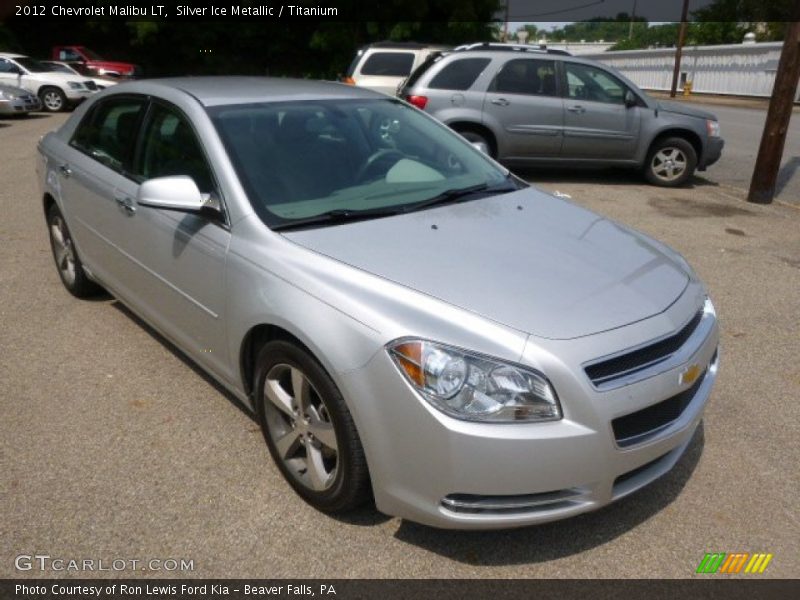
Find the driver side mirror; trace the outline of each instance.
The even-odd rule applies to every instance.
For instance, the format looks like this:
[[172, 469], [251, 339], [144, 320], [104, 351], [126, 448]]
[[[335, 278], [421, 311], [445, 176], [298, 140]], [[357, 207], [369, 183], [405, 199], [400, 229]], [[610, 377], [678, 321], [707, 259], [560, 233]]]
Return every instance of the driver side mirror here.
[[638, 105], [638, 101], [635, 95], [630, 90], [626, 90], [624, 97], [624, 103], [627, 108], [630, 108]]
[[221, 214], [219, 204], [206, 194], [202, 194], [192, 178], [184, 175], [153, 178], [140, 184], [137, 196], [137, 202], [141, 205], [170, 210], [198, 213], [208, 211], [217, 216]]

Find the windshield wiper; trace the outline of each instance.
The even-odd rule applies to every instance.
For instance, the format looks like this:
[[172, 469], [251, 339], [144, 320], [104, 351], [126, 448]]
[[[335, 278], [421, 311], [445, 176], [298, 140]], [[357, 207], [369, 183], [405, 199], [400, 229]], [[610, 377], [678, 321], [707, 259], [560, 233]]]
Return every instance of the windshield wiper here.
[[462, 201], [471, 196], [484, 196], [488, 194], [501, 194], [511, 192], [520, 189], [513, 181], [507, 179], [507, 182], [500, 186], [490, 186], [486, 183], [479, 184], [463, 188], [448, 189], [427, 200], [408, 205], [403, 210], [403, 212], [411, 212], [428, 208]]
[[272, 231], [284, 231], [318, 225], [331, 225], [399, 214], [401, 211], [396, 207], [384, 207], [386, 208], [361, 210], [341, 209], [336, 209], [324, 212], [310, 217], [293, 220], [273, 226]]

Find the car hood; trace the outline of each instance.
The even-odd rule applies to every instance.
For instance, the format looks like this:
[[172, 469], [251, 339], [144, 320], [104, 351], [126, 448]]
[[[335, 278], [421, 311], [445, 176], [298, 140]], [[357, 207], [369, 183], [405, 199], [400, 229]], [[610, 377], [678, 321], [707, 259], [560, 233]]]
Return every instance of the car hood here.
[[23, 88], [8, 85], [0, 84], [0, 91], [13, 98], [30, 95], [31, 92]]
[[659, 110], [704, 119], [718, 120], [714, 114], [707, 111], [690, 106], [684, 103], [665, 101], [658, 101]]
[[284, 233], [285, 237], [301, 246], [523, 332], [550, 339], [575, 338], [623, 326], [664, 311], [684, 292], [690, 277], [668, 249], [642, 235], [569, 202], [531, 188], [507, 194], [398, 216]]

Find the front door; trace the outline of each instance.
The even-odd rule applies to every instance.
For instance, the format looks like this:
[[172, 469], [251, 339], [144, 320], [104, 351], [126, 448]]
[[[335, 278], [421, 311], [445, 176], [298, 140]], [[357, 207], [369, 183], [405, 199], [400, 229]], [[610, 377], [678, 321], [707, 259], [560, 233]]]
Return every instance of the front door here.
[[563, 124], [563, 101], [558, 92], [555, 64], [554, 60], [527, 58], [520, 58], [507, 61], [494, 78], [485, 96], [483, 108], [484, 118], [493, 129], [502, 133], [498, 142], [498, 159], [549, 158], [558, 157], [561, 149]]
[[128, 208], [130, 235], [125, 237], [127, 245], [125, 250], [136, 262], [133, 284], [142, 303], [142, 312], [160, 329], [170, 337], [195, 360], [225, 378], [228, 374], [227, 348], [224, 317], [225, 301], [225, 258], [231, 235], [223, 220], [204, 215], [157, 208], [136, 204], [139, 183], [152, 178], [180, 175], [190, 175], [202, 192], [219, 198], [219, 190], [197, 136], [188, 119], [176, 107], [154, 101], [146, 118], [134, 168], [134, 179], [122, 181], [114, 193], [117, 201]]
[[565, 95], [564, 140], [562, 154], [563, 158], [591, 159], [628, 160], [634, 159], [641, 120], [641, 109], [637, 106], [625, 106], [625, 95], [628, 90], [627, 86], [605, 70], [593, 66], [564, 61], [566, 85]]

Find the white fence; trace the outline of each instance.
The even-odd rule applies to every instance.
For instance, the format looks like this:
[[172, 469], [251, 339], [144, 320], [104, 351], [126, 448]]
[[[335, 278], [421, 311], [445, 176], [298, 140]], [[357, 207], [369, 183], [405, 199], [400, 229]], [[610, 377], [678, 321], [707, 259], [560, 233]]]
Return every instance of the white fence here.
[[[761, 43], [708, 46], [688, 46], [683, 48], [679, 84], [680, 89], [685, 81], [692, 81], [692, 92], [763, 97], [771, 97], [773, 85], [782, 47], [782, 42]], [[652, 90], [669, 90], [671, 86], [675, 48], [656, 49], [604, 52], [584, 56], [607, 64], [616, 68], [640, 87]], [[800, 90], [795, 101], [800, 101]]]

